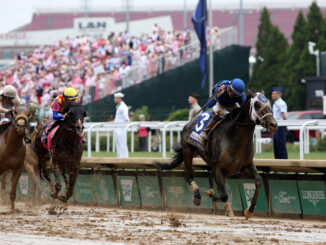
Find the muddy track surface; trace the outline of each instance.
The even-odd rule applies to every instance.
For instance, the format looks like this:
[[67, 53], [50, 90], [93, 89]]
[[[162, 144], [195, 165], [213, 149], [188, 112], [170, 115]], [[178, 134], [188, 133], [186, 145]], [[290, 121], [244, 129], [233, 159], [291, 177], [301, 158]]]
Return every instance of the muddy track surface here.
[[87, 244], [217, 244], [326, 244], [326, 222], [321, 221], [260, 218], [254, 218], [248, 221], [243, 217], [236, 217], [230, 218], [218, 215], [136, 210], [75, 206], [49, 205], [32, 206], [27, 203], [17, 203], [18, 212], [8, 213], [8, 206], [0, 206], [0, 238], [1, 244], [28, 244], [32, 245], [39, 244], [64, 244], [71, 245], [76, 244], [80, 245]]

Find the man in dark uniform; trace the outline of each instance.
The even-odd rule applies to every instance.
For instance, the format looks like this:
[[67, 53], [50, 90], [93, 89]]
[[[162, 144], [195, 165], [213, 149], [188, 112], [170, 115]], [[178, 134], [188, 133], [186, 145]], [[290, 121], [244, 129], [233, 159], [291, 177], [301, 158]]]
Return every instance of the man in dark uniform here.
[[[287, 130], [285, 126], [280, 126], [282, 127], [278, 127], [276, 132], [274, 133], [273, 138], [274, 153], [275, 159], [288, 159], [288, 155], [286, 147], [286, 138]], [[283, 88], [279, 87], [273, 87], [272, 90], [272, 99], [274, 100], [273, 109], [273, 115], [276, 120], [287, 120], [287, 106], [285, 102], [282, 99]]]

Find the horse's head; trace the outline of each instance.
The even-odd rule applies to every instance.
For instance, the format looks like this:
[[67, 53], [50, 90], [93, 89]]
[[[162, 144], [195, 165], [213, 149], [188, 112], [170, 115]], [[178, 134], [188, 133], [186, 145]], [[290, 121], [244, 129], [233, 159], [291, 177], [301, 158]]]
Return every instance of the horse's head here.
[[65, 122], [68, 129], [71, 130], [75, 130], [78, 135], [82, 136], [83, 134], [84, 127], [83, 122], [84, 124], [84, 119], [86, 116], [86, 111], [83, 109], [81, 104], [74, 102], [73, 103], [65, 108], [64, 109], [65, 118], [64, 121]]
[[17, 133], [21, 135], [24, 134], [26, 126], [27, 126], [29, 119], [31, 116], [31, 114], [25, 106], [18, 106], [17, 108], [12, 111], [12, 120], [17, 131]]
[[250, 91], [249, 90], [250, 102], [250, 116], [251, 120], [262, 126], [272, 133], [276, 131], [277, 127], [277, 123], [273, 116], [272, 111], [271, 105], [269, 101], [266, 96], [262, 93], [258, 92], [259, 93], [254, 93]]

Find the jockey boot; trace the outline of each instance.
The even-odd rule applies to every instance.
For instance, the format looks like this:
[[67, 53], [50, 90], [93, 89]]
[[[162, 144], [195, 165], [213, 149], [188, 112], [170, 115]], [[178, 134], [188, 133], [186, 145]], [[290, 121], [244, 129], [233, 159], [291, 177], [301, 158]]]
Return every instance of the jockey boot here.
[[42, 141], [48, 143], [47, 140], [49, 134], [55, 127], [59, 125], [61, 121], [60, 120], [56, 120], [51, 126], [48, 130], [45, 130], [47, 131], [43, 133], [42, 137]]
[[222, 119], [220, 116], [216, 115], [210, 120], [210, 122], [209, 123], [203, 131], [202, 130], [201, 136], [204, 141], [202, 143], [204, 144], [208, 139], [209, 133], [211, 132], [209, 132], [214, 126], [218, 121]]

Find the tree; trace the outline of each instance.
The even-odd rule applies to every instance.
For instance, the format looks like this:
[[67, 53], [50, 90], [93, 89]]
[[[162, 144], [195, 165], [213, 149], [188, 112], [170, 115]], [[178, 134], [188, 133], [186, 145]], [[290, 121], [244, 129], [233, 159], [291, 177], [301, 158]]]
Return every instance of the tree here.
[[261, 78], [262, 77], [264, 72], [262, 69], [262, 64], [264, 59], [266, 46], [266, 42], [269, 36], [271, 31], [272, 25], [269, 12], [268, 12], [267, 8], [264, 8], [261, 14], [257, 40], [256, 45], [256, 62], [253, 67], [253, 72], [250, 80], [248, 84], [249, 87], [252, 87], [261, 88], [263, 85]]
[[181, 109], [177, 110], [172, 113], [170, 113], [168, 118], [167, 121], [187, 121], [188, 119], [189, 113], [189, 109]]
[[256, 57], [264, 57], [266, 45], [266, 42], [269, 36], [271, 29], [272, 25], [269, 12], [268, 11], [266, 7], [265, 7], [262, 12], [260, 19], [260, 23], [259, 27], [258, 36], [256, 44]]
[[300, 110], [304, 109], [305, 103], [305, 99], [296, 99], [299, 98], [305, 98], [305, 85], [301, 83], [301, 79], [305, 76], [305, 70], [303, 65], [300, 61], [303, 52], [307, 47], [307, 38], [305, 35], [305, 29], [307, 23], [301, 10], [298, 15], [294, 26], [294, 30], [292, 34], [292, 38], [293, 42], [287, 53], [287, 57], [284, 71], [284, 75], [286, 78], [282, 85], [284, 88], [284, 97], [288, 105], [288, 110]]
[[266, 46], [265, 51], [264, 59], [260, 66], [260, 79], [261, 87], [255, 87], [258, 89], [263, 89], [267, 95], [271, 95], [271, 87], [276, 86], [283, 84], [285, 80], [283, 69], [284, 69], [284, 65], [286, 58], [286, 54], [288, 47], [288, 43], [283, 33], [279, 30], [278, 26], [272, 25], [270, 33], [266, 41], [265, 46]]
[[143, 114], [145, 116], [145, 120], [148, 121], [150, 120], [150, 114], [148, 112], [148, 107], [146, 106], [142, 106], [141, 108], [136, 110], [133, 115], [133, 120], [135, 121], [139, 121], [139, 115]]
[[264, 8], [261, 15], [259, 28], [258, 37], [256, 45], [256, 63], [254, 64], [252, 76], [248, 85], [249, 87], [253, 87], [259, 90], [264, 90], [268, 96], [271, 94], [271, 87], [274, 86], [279, 85], [285, 81], [283, 70], [286, 56], [286, 52], [288, 47], [288, 43], [284, 35], [276, 25], [272, 25], [269, 14], [268, 10]]
[[321, 41], [324, 46], [323, 41], [323, 39], [319, 37], [322, 35], [322, 34], [324, 26], [324, 20], [319, 7], [318, 6], [316, 2], [312, 2], [312, 3], [309, 8], [309, 11], [307, 15], [307, 23], [305, 26], [306, 48], [305, 46], [304, 48], [301, 59], [300, 60], [300, 66], [304, 71], [304, 76], [315, 76], [316, 74], [316, 60], [315, 56], [314, 56], [309, 53], [308, 46], [308, 42], [311, 41], [316, 43], [318, 45], [314, 48], [319, 48], [319, 45]]

